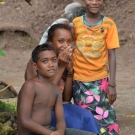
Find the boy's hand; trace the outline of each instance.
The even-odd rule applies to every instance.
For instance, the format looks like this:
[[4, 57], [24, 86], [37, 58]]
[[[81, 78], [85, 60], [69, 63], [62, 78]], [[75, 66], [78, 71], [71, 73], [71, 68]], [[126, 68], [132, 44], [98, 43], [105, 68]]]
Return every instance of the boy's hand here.
[[107, 94], [109, 101], [109, 102], [111, 106], [115, 101], [117, 97], [116, 88], [117, 87], [114, 87], [108, 86]]
[[59, 135], [61, 134], [57, 131], [55, 131], [50, 134], [51, 135]]

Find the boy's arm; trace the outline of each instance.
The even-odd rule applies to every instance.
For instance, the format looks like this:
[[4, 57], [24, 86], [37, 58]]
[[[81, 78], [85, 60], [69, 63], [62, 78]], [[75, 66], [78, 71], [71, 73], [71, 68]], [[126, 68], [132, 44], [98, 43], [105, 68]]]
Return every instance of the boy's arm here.
[[108, 52], [109, 65], [109, 69], [110, 77], [108, 88], [109, 100], [110, 104], [112, 105], [116, 99], [117, 95], [116, 90], [116, 85], [115, 87], [116, 83], [116, 62], [115, 49], [109, 49]]
[[63, 101], [66, 102], [70, 102], [72, 97], [72, 92], [73, 94], [72, 89], [73, 75], [73, 65], [72, 61], [68, 64], [66, 78], [63, 94]]
[[31, 119], [31, 115], [34, 99], [36, 94], [33, 86], [30, 82], [26, 82], [23, 86], [19, 94], [18, 99], [17, 111], [18, 119], [22, 126], [31, 132], [35, 133], [36, 134], [45, 135], [49, 135], [53, 132], [50, 130], [49, 130], [46, 128], [42, 126], [33, 120]]
[[57, 90], [57, 94], [58, 92], [57, 98], [54, 109], [56, 120], [56, 130], [60, 135], [64, 135], [65, 130], [66, 126], [64, 117], [64, 113], [62, 101], [62, 95], [58, 87]]

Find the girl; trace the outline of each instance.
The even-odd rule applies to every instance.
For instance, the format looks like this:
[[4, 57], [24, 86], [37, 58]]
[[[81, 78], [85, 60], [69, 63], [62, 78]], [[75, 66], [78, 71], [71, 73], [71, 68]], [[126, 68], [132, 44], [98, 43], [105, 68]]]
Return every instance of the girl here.
[[[116, 66], [115, 49], [119, 47], [119, 43], [117, 29], [115, 24], [113, 20], [105, 16], [100, 14], [100, 10], [103, 4], [103, 0], [83, 0], [84, 3], [87, 10], [86, 14], [80, 17], [75, 18], [73, 21], [74, 39], [74, 43], [76, 47], [73, 53], [74, 60], [73, 65], [74, 70], [73, 83], [73, 94], [74, 102], [81, 107], [85, 105], [85, 108], [91, 112], [97, 120], [100, 127], [100, 131], [102, 135], [119, 135], [118, 125], [116, 117], [115, 111], [112, 105], [116, 99], [116, 82], [115, 78], [116, 70]], [[110, 77], [108, 80], [108, 75], [107, 62], [109, 65], [109, 71]]]
[[[63, 94], [63, 100], [66, 101], [70, 101], [72, 96], [72, 83], [73, 69], [72, 64], [67, 61], [66, 63], [66, 55], [68, 47], [70, 48], [72, 45], [72, 37], [71, 30], [69, 26], [64, 24], [55, 24], [49, 29], [48, 34], [48, 42], [53, 45], [53, 46], [56, 50], [57, 55], [58, 54], [60, 61], [58, 61], [58, 72], [56, 72], [55, 77], [54, 77], [52, 82], [60, 86], [61, 90], [61, 91]], [[96, 121], [90, 112], [77, 106], [72, 104], [68, 102], [64, 102], [63, 104], [65, 121], [66, 121], [66, 127], [68, 128], [72, 128], [76, 129], [83, 130], [95, 133], [99, 133], [99, 128], [96, 122]], [[52, 112], [52, 126], [55, 126], [56, 122], [54, 115], [54, 112]], [[85, 133], [83, 134], [85, 135]], [[64, 74], [65, 73], [67, 74]], [[64, 79], [61, 79], [62, 78]]]

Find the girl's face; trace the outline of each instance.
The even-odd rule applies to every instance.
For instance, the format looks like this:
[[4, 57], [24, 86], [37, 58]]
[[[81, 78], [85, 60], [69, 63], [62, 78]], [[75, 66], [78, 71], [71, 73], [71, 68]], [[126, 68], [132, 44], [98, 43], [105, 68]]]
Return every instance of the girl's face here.
[[88, 13], [93, 14], [98, 14], [99, 13], [101, 9], [103, 4], [103, 0], [82, 0], [84, 3]]
[[57, 29], [55, 30], [53, 39], [52, 44], [56, 50], [57, 54], [58, 54], [69, 46], [73, 47], [72, 46], [72, 36], [70, 31], [66, 29], [62, 28]]

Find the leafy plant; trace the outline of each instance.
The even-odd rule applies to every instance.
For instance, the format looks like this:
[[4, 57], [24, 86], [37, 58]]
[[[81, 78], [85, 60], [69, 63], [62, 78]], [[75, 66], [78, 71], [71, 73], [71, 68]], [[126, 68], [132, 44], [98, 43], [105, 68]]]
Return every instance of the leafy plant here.
[[0, 112], [16, 112], [17, 110], [17, 106], [16, 102], [12, 103], [9, 102], [11, 101], [7, 101], [7, 103], [0, 101]]
[[[0, 49], [0, 56], [2, 56], [6, 57], [5, 53]], [[0, 67], [1, 70], [5, 70], [4, 69]]]
[[0, 56], [2, 56], [6, 57], [5, 53], [0, 49]]

